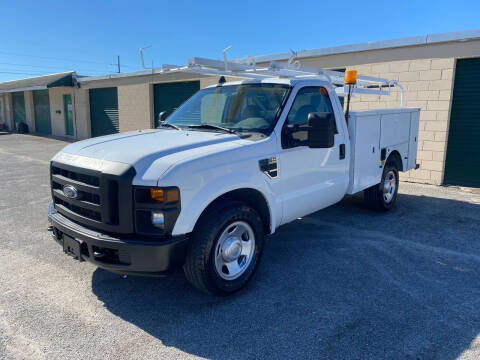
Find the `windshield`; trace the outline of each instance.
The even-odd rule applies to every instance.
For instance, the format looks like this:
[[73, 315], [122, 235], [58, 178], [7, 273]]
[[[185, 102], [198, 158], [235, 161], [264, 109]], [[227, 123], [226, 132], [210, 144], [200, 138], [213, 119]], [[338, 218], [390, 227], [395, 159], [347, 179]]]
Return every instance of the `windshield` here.
[[175, 125], [179, 127], [206, 125], [205, 128], [212, 130], [214, 126], [218, 126], [236, 131], [245, 132], [252, 131], [266, 133], [272, 130], [275, 124], [277, 114], [290, 87], [282, 84], [269, 84], [260, 83], [252, 84], [230, 85], [204, 89], [198, 92], [187, 101], [165, 121], [166, 124]]

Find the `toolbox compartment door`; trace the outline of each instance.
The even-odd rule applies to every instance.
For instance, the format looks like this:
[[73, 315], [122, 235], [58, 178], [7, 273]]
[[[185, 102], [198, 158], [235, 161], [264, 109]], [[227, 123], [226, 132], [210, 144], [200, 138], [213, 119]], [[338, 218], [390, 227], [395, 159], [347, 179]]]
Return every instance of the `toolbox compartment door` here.
[[[403, 163], [403, 168], [398, 171], [405, 171], [415, 168], [418, 139], [418, 130], [419, 108], [399, 108], [397, 109], [385, 109], [358, 111], [350, 111], [349, 122], [349, 131], [351, 142], [350, 184], [347, 193], [353, 194], [380, 183], [383, 170], [382, 160], [388, 159], [389, 154], [396, 150], [400, 155]], [[382, 159], [382, 150], [385, 155]]]

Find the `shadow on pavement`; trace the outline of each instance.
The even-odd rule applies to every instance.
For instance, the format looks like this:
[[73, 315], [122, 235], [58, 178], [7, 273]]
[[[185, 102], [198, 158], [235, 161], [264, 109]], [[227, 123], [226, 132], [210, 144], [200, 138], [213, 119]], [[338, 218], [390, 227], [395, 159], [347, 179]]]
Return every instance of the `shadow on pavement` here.
[[465, 351], [480, 332], [480, 238], [480, 206], [459, 201], [401, 194], [395, 209], [387, 214], [373, 213], [362, 207], [361, 196], [349, 197], [338, 204], [280, 228], [276, 234], [267, 239], [262, 265], [249, 286], [231, 298], [216, 298], [197, 292], [190, 287], [180, 271], [167, 278], [120, 277], [97, 268], [92, 279], [93, 291], [109, 311], [161, 340], [163, 344], [197, 356], [215, 359], [310, 358], [370, 359], [375, 358], [432, 358], [453, 359]]

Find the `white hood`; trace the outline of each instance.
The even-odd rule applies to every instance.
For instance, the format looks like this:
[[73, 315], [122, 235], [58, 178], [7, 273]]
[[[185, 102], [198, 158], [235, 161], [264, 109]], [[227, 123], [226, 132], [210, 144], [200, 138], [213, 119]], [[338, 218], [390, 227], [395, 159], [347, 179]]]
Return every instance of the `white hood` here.
[[237, 135], [203, 131], [180, 131], [172, 129], [158, 129], [154, 130], [145, 130], [99, 137], [77, 142], [66, 146], [60, 153], [55, 156], [53, 160], [89, 167], [93, 166], [93, 162], [80, 160], [94, 160], [98, 169], [102, 167], [101, 162], [119, 162], [133, 165], [137, 172], [137, 176], [150, 182], [162, 174], [173, 165], [182, 161], [211, 153], [217, 153], [223, 150], [230, 150], [252, 142], [240, 139]]
[[207, 147], [212, 145], [240, 140], [239, 136], [214, 132], [198, 131], [182, 131], [162, 129], [163, 130], [145, 130], [94, 138], [74, 143], [65, 147], [62, 152], [96, 159], [127, 163], [135, 166], [143, 161], [146, 157], [151, 158], [151, 157], [158, 158], [191, 150], [202, 147]]

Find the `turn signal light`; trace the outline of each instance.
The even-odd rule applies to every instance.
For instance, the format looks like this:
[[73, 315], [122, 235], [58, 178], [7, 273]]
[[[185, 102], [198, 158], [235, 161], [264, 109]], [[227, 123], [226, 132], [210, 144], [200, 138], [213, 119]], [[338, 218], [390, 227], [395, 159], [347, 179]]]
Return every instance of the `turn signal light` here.
[[168, 190], [166, 194], [166, 199], [167, 203], [178, 202], [179, 200], [179, 190], [177, 189], [171, 189], [173, 190]]
[[344, 83], [348, 85], [353, 85], [357, 83], [357, 70], [346, 70], [344, 79]]
[[163, 202], [164, 200], [164, 191], [161, 189], [150, 189], [150, 195], [152, 200], [159, 202]]

